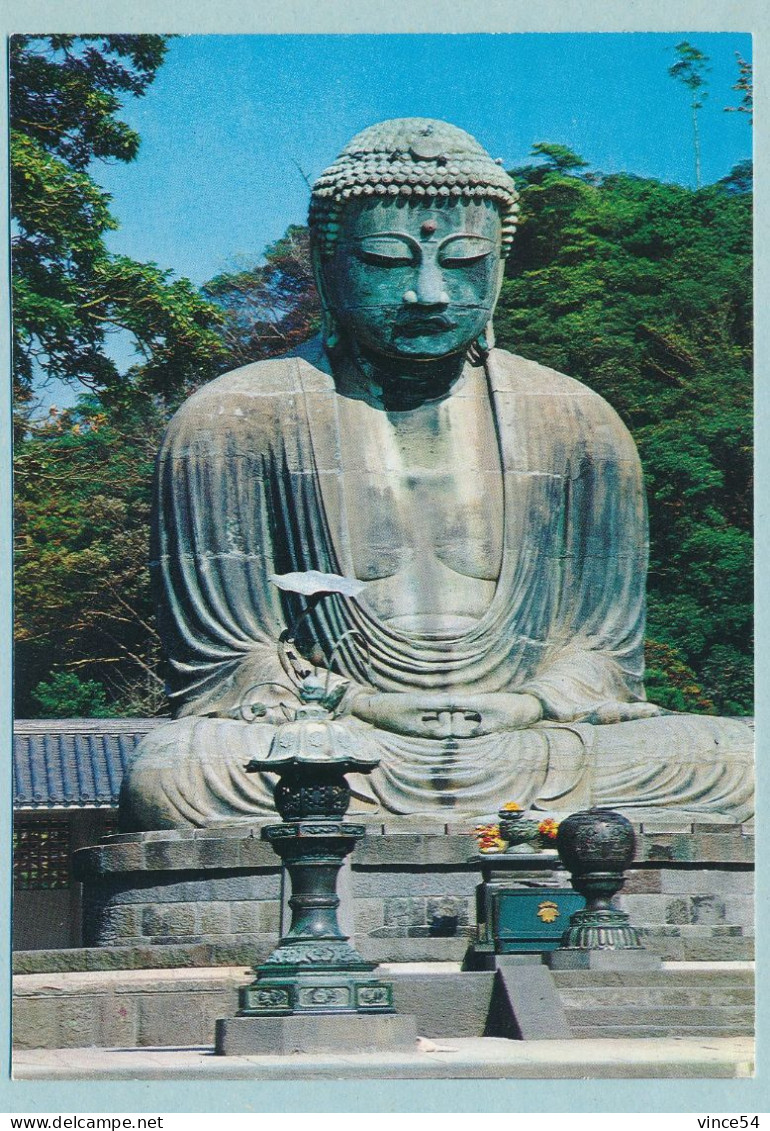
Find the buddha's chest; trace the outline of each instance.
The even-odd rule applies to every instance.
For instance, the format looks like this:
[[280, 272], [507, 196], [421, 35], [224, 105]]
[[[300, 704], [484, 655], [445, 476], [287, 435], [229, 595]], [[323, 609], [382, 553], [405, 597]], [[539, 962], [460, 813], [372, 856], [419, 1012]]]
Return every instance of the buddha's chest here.
[[355, 575], [367, 581], [423, 571], [433, 576], [433, 587], [439, 586], [443, 570], [461, 578], [495, 581], [499, 575], [503, 540], [503, 481], [493, 414], [486, 396], [464, 396], [409, 412], [388, 414], [360, 402], [348, 402], [342, 411], [340, 434], [343, 487]]

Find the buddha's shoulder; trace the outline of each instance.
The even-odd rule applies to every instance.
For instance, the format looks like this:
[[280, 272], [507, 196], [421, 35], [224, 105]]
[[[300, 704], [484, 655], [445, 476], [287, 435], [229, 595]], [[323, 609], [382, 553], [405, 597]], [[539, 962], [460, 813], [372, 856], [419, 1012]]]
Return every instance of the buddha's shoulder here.
[[607, 418], [618, 417], [615, 411], [601, 395], [579, 380], [527, 358], [499, 349], [493, 349], [490, 355], [488, 365], [492, 389], [498, 393], [512, 392], [518, 395], [545, 398], [556, 404], [561, 403], [567, 408]]
[[530, 392], [534, 395], [550, 394], [556, 396], [584, 398], [588, 401], [607, 403], [595, 392], [582, 382], [565, 374], [525, 357], [500, 349], [492, 349], [488, 362], [493, 389], [500, 391], [509, 389], [525, 393]]
[[531, 360], [496, 348], [491, 352], [488, 363], [491, 387], [499, 399], [510, 395], [519, 406], [524, 401], [532, 418], [541, 420], [549, 432], [568, 434], [577, 442], [610, 446], [617, 450], [626, 449], [635, 450], [633, 441], [625, 425], [616, 411], [601, 395], [579, 380]]
[[248, 413], [252, 415], [256, 408], [263, 417], [280, 410], [295, 399], [310, 392], [333, 388], [333, 383], [320, 344], [314, 341], [291, 353], [268, 359], [257, 361], [227, 372], [207, 383], [183, 403], [174, 417], [176, 425], [190, 423], [200, 418], [210, 419], [214, 416]]

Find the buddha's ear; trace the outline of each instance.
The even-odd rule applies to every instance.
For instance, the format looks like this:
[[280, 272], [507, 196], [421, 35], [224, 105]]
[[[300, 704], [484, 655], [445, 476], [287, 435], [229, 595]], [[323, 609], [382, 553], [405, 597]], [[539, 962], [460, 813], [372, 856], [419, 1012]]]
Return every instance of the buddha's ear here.
[[[470, 345], [467, 352], [467, 356], [470, 363], [476, 366], [484, 364], [488, 355], [495, 346], [495, 336], [492, 317], [490, 317], [484, 329]], [[501, 258], [498, 266], [493, 312], [500, 294], [504, 277], [505, 265], [505, 259]]]
[[317, 243], [312, 243], [311, 248], [311, 263], [315, 281], [321, 302], [322, 314], [321, 336], [325, 350], [331, 355], [338, 349], [341, 338], [340, 328], [329, 299], [329, 289], [324, 268], [323, 255]]
[[474, 366], [483, 366], [490, 352], [494, 348], [495, 338], [492, 320], [490, 319], [484, 329], [468, 347], [466, 356], [469, 363]]
[[497, 273], [497, 277], [493, 310], [496, 306], [500, 296], [501, 290], [505, 275], [506, 258], [505, 256], [501, 256], [498, 263]]

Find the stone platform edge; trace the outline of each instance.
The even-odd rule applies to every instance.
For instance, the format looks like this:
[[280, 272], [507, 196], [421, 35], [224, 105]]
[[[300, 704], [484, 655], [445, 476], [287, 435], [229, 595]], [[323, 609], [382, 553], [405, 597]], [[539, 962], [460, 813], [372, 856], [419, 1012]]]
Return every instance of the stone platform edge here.
[[[271, 847], [260, 839], [262, 826], [276, 822], [266, 821], [196, 830], [164, 830], [156, 832], [117, 834], [105, 838], [99, 845], [79, 850], [75, 855], [75, 878], [86, 881], [114, 873], [165, 871], [194, 871], [210, 869], [277, 869], [281, 866]], [[699, 866], [754, 865], [754, 826], [750, 825], [729, 825], [705, 822], [677, 825], [673, 822], [668, 826], [641, 823], [636, 825], [637, 851], [632, 867], [640, 868], [671, 864]], [[381, 823], [367, 825], [367, 833], [355, 850], [353, 868], [390, 866], [422, 867], [479, 867], [472, 830], [468, 824], [442, 826], [430, 831], [411, 831], [402, 820], [397, 828]]]

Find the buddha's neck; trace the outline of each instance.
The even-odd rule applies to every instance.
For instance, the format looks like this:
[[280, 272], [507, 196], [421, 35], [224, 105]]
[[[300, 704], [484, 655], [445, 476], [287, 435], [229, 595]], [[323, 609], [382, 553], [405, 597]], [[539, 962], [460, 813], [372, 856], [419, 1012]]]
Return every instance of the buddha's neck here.
[[406, 411], [448, 396], [463, 373], [465, 358], [462, 353], [430, 361], [413, 361], [402, 358], [392, 358], [368, 353], [353, 345], [347, 355], [334, 368], [335, 380], [338, 390], [345, 395], [363, 400], [389, 411]]

